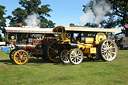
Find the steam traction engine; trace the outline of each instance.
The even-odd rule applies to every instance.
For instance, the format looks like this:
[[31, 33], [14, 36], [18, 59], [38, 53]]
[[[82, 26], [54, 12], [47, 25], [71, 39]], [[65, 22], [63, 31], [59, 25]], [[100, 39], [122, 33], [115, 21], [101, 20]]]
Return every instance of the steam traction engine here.
[[55, 34], [45, 34], [44, 38], [42, 39], [35, 39], [33, 40], [33, 44], [32, 45], [26, 44], [17, 44], [15, 45], [15, 49], [11, 50], [9, 57], [10, 57], [10, 60], [16, 64], [24, 64], [28, 61], [28, 57], [31, 56], [35, 56], [36, 58], [43, 57], [41, 58], [46, 59], [45, 49], [47, 45], [47, 43], [51, 42], [52, 41], [56, 40], [55, 36], [53, 35]]
[[115, 59], [117, 54], [117, 47], [114, 41], [109, 39], [107, 39], [106, 33], [109, 32], [119, 32], [122, 30], [110, 29], [105, 29], [91, 28], [73, 27], [67, 27], [59, 26], [55, 28], [54, 27], [53, 32], [57, 32], [57, 41], [54, 41], [48, 44], [47, 49], [47, 53], [46, 53], [50, 60], [54, 62], [60, 62], [60, 60], [64, 62], [64, 63], [68, 63], [71, 62], [73, 64], [80, 64], [83, 60], [83, 56], [87, 56], [87, 58], [92, 59], [101, 59], [105, 61], [111, 61]]
[[52, 29], [44, 28], [43, 29], [38, 27], [31, 26], [29, 27], [5, 27], [6, 33], [7, 42], [8, 44], [11, 43], [10, 45], [12, 46], [13, 44], [13, 48], [11, 48], [10, 54], [9, 56], [11, 61], [17, 64], [24, 64], [28, 61], [28, 57], [31, 56], [38, 57], [36, 58], [43, 57], [41, 58], [46, 59], [45, 53], [46, 53], [45, 49], [48, 43], [54, 40], [56, 40], [56, 39], [52, 31]]

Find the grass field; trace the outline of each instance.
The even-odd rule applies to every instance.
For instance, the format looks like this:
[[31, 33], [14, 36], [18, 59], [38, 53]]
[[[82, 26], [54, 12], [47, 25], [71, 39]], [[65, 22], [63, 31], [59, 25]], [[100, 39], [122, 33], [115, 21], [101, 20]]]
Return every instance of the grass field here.
[[111, 62], [104, 62], [100, 60], [95, 61], [91, 61], [85, 58], [83, 62], [81, 64], [77, 65], [65, 64], [65, 65], [61, 63], [51, 63], [45, 60], [32, 58], [29, 58], [29, 61], [24, 65], [15, 65], [11, 63], [8, 56], [9, 54], [9, 52], [1, 52], [0, 50], [0, 85], [128, 85], [128, 50], [120, 50], [119, 49], [118, 54], [115, 60]]

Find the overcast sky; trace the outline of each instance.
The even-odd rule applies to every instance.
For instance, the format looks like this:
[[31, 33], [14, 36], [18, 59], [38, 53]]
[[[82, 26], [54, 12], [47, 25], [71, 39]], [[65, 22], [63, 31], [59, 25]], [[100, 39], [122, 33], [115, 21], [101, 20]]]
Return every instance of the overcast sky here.
[[[49, 18], [47, 19], [49, 19], [56, 23], [56, 26], [62, 25], [63, 26], [69, 26], [70, 23], [75, 23], [73, 24], [79, 25], [79, 17], [82, 15], [83, 11], [82, 12], [83, 8], [83, 5], [87, 4], [89, 1], [90, 0], [41, 0], [42, 2], [41, 6], [42, 5], [49, 4], [51, 9], [54, 11], [50, 12], [51, 17]], [[11, 13], [11, 12], [18, 7], [21, 7], [21, 5], [19, 5], [19, 0], [0, 0], [0, 5], [6, 6], [6, 10], [7, 10], [6, 14], [7, 16], [12, 14]], [[8, 19], [7, 22], [8, 23], [9, 23]]]

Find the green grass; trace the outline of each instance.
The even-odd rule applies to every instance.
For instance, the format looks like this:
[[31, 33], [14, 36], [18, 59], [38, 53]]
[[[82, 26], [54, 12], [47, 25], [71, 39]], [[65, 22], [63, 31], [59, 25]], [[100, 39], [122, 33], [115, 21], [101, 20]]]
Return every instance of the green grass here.
[[29, 58], [29, 61], [24, 65], [15, 65], [11, 63], [8, 56], [9, 56], [9, 52], [1, 52], [0, 50], [0, 85], [128, 85], [128, 50], [120, 50], [119, 49], [118, 54], [115, 60], [111, 62], [104, 62], [100, 60], [98, 61], [91, 61], [85, 58], [83, 62], [81, 64], [77, 65], [65, 64], [65, 65], [61, 63], [51, 63], [45, 60], [32, 58]]

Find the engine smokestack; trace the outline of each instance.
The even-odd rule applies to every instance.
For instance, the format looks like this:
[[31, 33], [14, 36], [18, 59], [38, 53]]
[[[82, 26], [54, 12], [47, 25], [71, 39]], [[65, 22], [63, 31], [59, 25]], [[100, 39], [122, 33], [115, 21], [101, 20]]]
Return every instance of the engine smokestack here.
[[18, 27], [21, 27], [22, 25], [22, 23], [17, 23]]
[[70, 27], [74, 27], [75, 25], [72, 23], [70, 23]]

